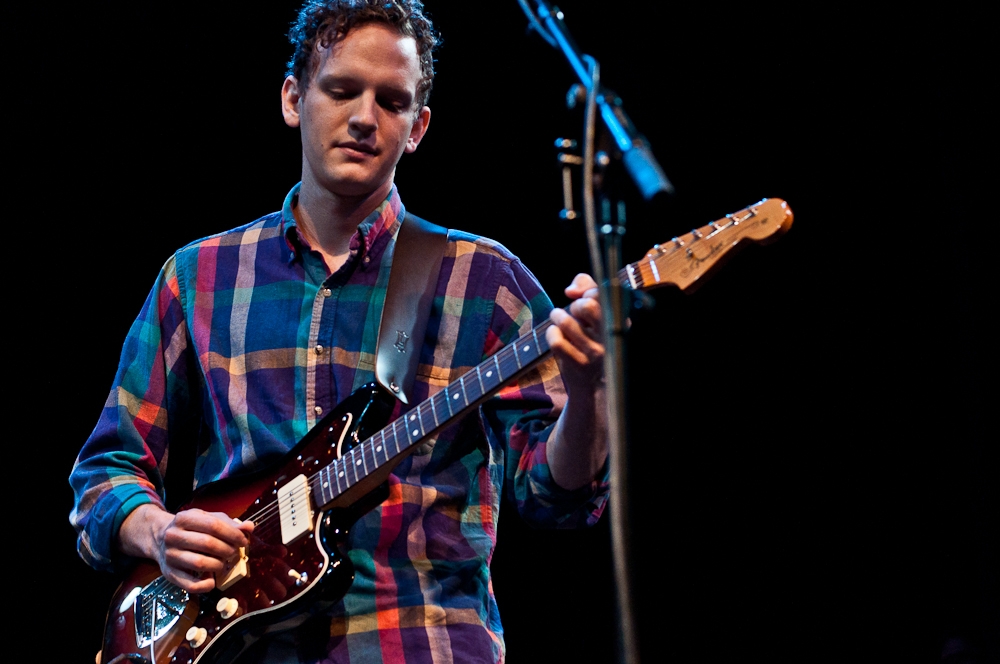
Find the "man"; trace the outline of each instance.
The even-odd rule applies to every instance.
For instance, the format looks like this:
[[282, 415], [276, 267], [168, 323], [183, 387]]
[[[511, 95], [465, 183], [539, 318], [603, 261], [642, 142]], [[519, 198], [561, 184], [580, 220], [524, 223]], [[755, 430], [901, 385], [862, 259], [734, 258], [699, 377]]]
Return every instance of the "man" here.
[[[283, 117], [302, 137], [302, 178], [277, 213], [182, 248], [167, 261], [127, 339], [111, 395], [70, 476], [77, 500], [70, 519], [79, 532], [80, 556], [97, 569], [117, 570], [134, 558], [155, 560], [166, 579], [192, 594], [209, 592], [251, 542], [256, 524], [198, 508], [167, 511], [164, 484], [175, 470], [193, 462], [196, 487], [273, 465], [333, 407], [374, 377], [374, 348], [389, 271], [404, 210], [393, 181], [400, 156], [415, 151], [428, 130], [433, 48], [438, 40], [419, 0], [371, 1], [331, 0], [305, 4], [290, 35], [296, 50], [281, 92]], [[419, 403], [549, 316], [554, 324], [545, 332], [559, 370], [549, 359], [399, 463], [388, 480], [389, 498], [353, 525], [347, 543], [356, 578], [345, 596], [317, 622], [258, 644], [246, 658], [266, 662], [503, 661], [506, 652], [489, 573], [502, 490], [508, 492], [527, 521], [552, 528], [594, 524], [607, 499], [607, 451], [600, 311], [592, 279], [580, 274], [565, 291], [574, 301], [566, 310], [555, 309], [530, 272], [503, 247], [487, 239], [450, 230], [410, 403]]]

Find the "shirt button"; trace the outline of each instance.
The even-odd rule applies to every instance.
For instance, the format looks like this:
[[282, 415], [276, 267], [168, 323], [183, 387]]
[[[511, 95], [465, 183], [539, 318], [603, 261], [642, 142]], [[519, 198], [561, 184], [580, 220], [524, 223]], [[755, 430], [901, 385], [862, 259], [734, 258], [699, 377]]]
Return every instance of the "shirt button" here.
[[325, 297], [330, 297], [332, 294], [332, 290], [328, 288], [324, 288], [323, 290], [322, 288], [322, 295]]
[[370, 263], [370, 256], [365, 256], [363, 260], [364, 260], [364, 263]]
[[323, 411], [323, 408], [319, 406], [314, 407], [314, 411], [316, 414], [317, 415], [321, 415]]
[[321, 355], [322, 354], [324, 349], [322, 345], [317, 345], [314, 349], [317, 355]]

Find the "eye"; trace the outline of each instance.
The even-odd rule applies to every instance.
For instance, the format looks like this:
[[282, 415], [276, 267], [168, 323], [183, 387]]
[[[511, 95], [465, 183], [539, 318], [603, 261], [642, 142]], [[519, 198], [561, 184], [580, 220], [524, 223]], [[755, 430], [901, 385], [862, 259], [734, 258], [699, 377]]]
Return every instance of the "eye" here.
[[335, 100], [347, 100], [356, 97], [358, 93], [353, 89], [340, 86], [335, 87], [330, 87], [325, 90], [328, 96]]
[[386, 97], [378, 100], [379, 105], [388, 110], [394, 113], [402, 113], [407, 111], [410, 105], [408, 100], [404, 100], [399, 98], [390, 98]]

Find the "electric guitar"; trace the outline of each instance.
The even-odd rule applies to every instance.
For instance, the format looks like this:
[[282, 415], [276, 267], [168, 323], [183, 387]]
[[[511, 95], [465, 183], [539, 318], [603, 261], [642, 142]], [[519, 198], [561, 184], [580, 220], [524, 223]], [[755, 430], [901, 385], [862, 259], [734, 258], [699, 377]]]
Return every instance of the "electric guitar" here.
[[[386, 499], [386, 480], [393, 467], [422, 442], [456, 421], [550, 354], [544, 333], [552, 323], [547, 320], [385, 427], [395, 399], [375, 382], [357, 390], [313, 427], [276, 467], [249, 476], [222, 480], [197, 489], [187, 507], [220, 512], [256, 523], [250, 542], [226, 574], [217, 574], [215, 590], [195, 596], [167, 581], [153, 561], [138, 562], [115, 593], [106, 619], [102, 650], [96, 664], [229, 663], [261, 635], [293, 628], [310, 616], [342, 598], [354, 580], [353, 567], [343, 550], [348, 529], [360, 516]], [[628, 265], [616, 276], [625, 289], [641, 290], [671, 284], [686, 291], [712, 270], [743, 241], [770, 242], [790, 227], [794, 216], [782, 199], [766, 199], [651, 249], [640, 261]]]

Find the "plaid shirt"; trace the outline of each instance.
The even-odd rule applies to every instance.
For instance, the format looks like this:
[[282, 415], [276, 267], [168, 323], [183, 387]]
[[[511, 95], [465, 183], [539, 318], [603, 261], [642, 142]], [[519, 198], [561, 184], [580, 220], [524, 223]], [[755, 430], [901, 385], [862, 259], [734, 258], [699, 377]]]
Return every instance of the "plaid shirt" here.
[[[404, 211], [396, 190], [358, 227], [347, 263], [332, 276], [297, 231], [292, 210], [297, 201], [298, 185], [288, 195], [281, 210], [245, 226], [191, 243], [174, 254], [165, 264], [125, 342], [116, 378], [95, 430], [82, 449], [69, 479], [77, 497], [70, 519], [79, 532], [78, 551], [95, 569], [118, 570], [128, 561], [114, 550], [115, 533], [128, 513], [143, 502], [165, 503], [164, 475], [182, 452], [195, 456], [195, 487], [276, 463], [331, 408], [374, 377], [374, 354], [393, 247]], [[527, 522], [552, 528], [594, 524], [608, 496], [608, 478], [572, 493], [555, 486], [546, 463], [545, 443], [565, 399], [564, 387], [551, 357], [401, 462], [389, 477], [390, 498], [353, 525], [348, 544], [357, 575], [346, 597], [331, 611], [328, 649], [332, 662], [392, 661], [427, 662], [504, 661], [503, 636], [489, 574], [502, 491], [506, 490]], [[532, 274], [499, 243], [451, 229], [417, 372], [413, 403], [421, 402], [545, 319], [553, 305]]]

